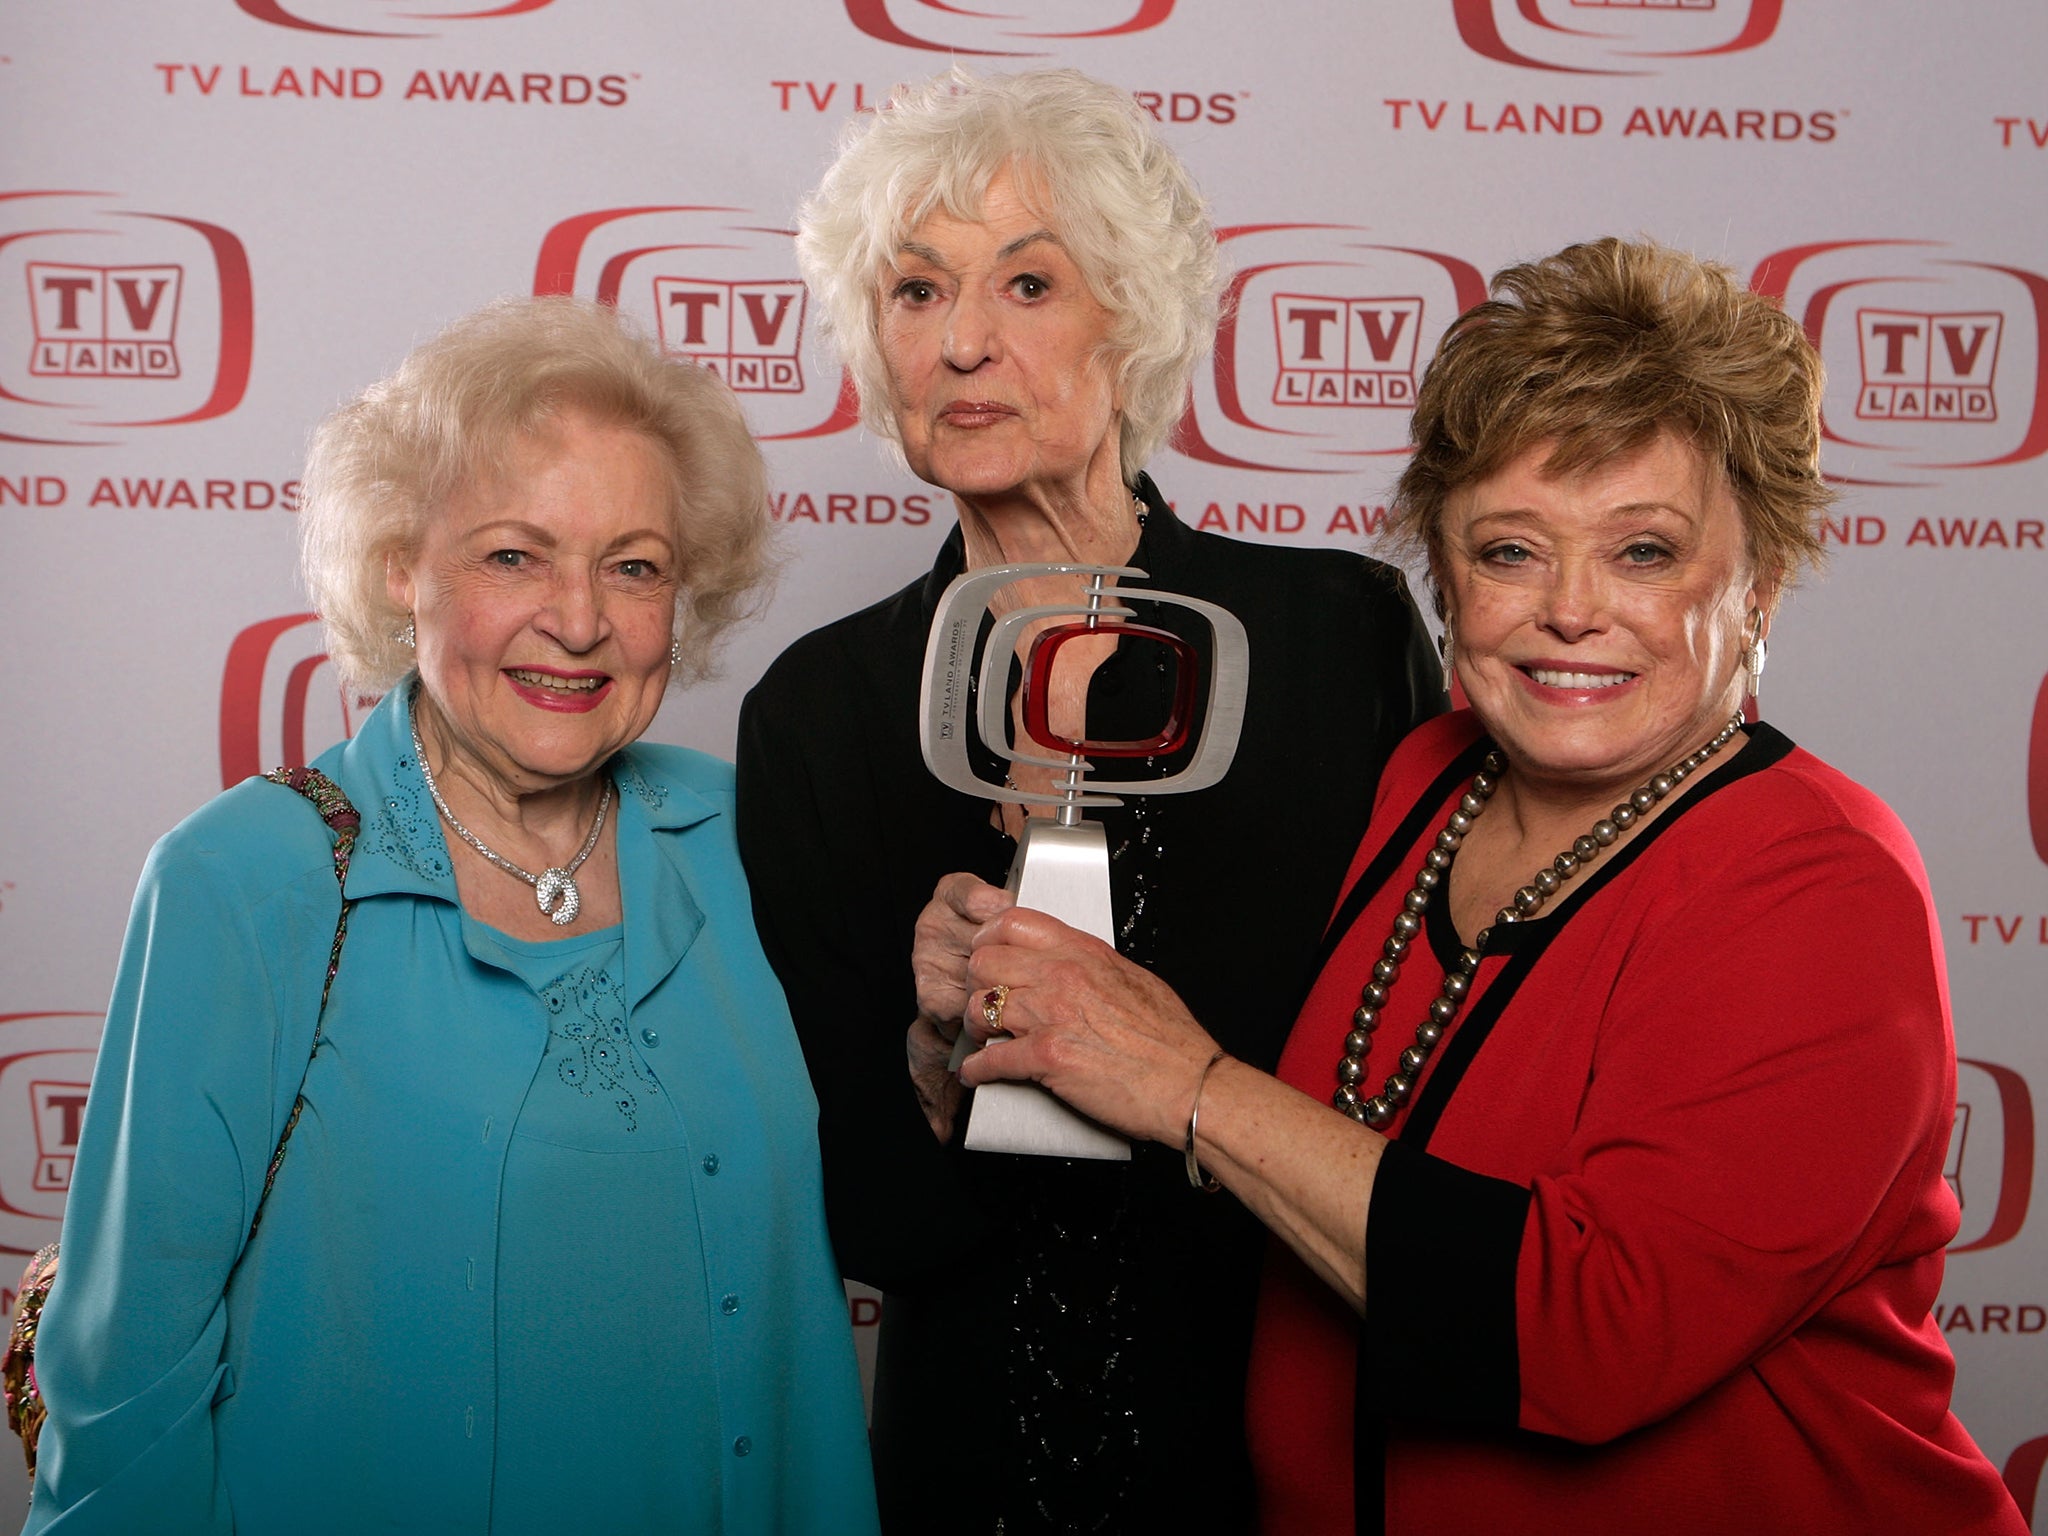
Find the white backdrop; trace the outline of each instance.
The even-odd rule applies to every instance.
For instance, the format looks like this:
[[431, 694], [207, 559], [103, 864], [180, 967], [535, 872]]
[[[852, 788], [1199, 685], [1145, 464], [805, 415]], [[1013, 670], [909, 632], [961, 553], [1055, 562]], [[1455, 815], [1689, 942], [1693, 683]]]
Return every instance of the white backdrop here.
[[[992, 70], [1069, 62], [1129, 88], [1156, 113], [1210, 196], [1240, 278], [1237, 313], [1156, 476], [1186, 518], [1252, 538], [1370, 548], [1398, 457], [1417, 360], [1495, 268], [1601, 232], [1641, 232], [1725, 260], [1787, 298], [1828, 358], [1828, 466], [1848, 492], [1830, 531], [1832, 571], [1797, 595], [1776, 628], [1765, 712], [1798, 740], [1885, 794], [1920, 839], [1943, 916], [1963, 1068], [1951, 1169], [1965, 1208], [1940, 1307], [1959, 1365], [1956, 1406], [2032, 1514], [2048, 1437], [2048, 1294], [2032, 1103], [2048, 1081], [2040, 1008], [2048, 951], [2048, 612], [2043, 603], [2048, 326], [2048, 11], [2035, 0], [1827, 5], [1769, 0], [1275, 0], [1010, 0], [987, 9], [905, 0], [101, 0], [0, 10], [0, 648], [9, 680], [0, 765], [0, 1249], [7, 1276], [58, 1226], [78, 1112], [133, 879], [152, 840], [228, 781], [336, 740], [357, 711], [339, 695], [293, 577], [295, 476], [310, 425], [447, 320], [500, 293], [566, 290], [609, 298], [740, 384], [771, 459], [792, 562], [773, 608], [729, 649], [724, 679], [670, 701], [655, 735], [730, 754], [740, 694], [789, 638], [897, 586], [926, 564], [951, 514], [857, 432], [796, 280], [787, 226], [845, 117], [955, 56]], [[20, 1512], [19, 1473], [0, 1471], [0, 1525]]]

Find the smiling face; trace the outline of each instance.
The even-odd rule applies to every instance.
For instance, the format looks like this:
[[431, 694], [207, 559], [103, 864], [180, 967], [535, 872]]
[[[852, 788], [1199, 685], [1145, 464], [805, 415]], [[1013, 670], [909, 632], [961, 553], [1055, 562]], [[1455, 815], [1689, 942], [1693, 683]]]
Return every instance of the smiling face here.
[[878, 294], [878, 335], [905, 459], [920, 478], [963, 496], [999, 496], [1022, 488], [1099, 486], [1120, 481], [1117, 402], [1102, 352], [1112, 319], [1045, 218], [1028, 207], [1008, 171], [991, 181], [977, 221], [935, 210], [906, 238]]
[[656, 445], [638, 433], [570, 412], [546, 434], [517, 442], [503, 488], [457, 496], [432, 515], [418, 548], [386, 570], [390, 596], [414, 615], [422, 690], [421, 731], [453, 770], [507, 796], [532, 793], [580, 780], [646, 731], [666, 690], [679, 573], [665, 477]]
[[1668, 432], [1642, 449], [1586, 471], [1555, 477], [1542, 472], [1551, 444], [1538, 444], [1493, 476], [1452, 493], [1445, 510], [1438, 577], [1455, 630], [1458, 675], [1473, 708], [1530, 786], [1595, 800], [1626, 792], [1703, 744], [1741, 706], [1744, 687], [1741, 658], [1750, 613], [1770, 610], [1773, 590], [1752, 571], [1741, 514], [1722, 473]]

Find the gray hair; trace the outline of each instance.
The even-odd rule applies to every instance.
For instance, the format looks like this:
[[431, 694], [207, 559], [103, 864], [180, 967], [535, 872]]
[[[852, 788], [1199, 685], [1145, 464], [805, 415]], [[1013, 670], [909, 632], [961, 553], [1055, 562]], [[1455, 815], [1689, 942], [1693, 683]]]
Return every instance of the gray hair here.
[[609, 307], [570, 297], [501, 300], [453, 323], [316, 429], [303, 478], [300, 530], [303, 577], [326, 627], [330, 659], [345, 678], [363, 687], [388, 688], [410, 669], [413, 653], [395, 638], [409, 616], [387, 596], [386, 560], [416, 551], [428, 521], [453, 494], [503, 483], [515, 446], [574, 412], [643, 434], [656, 448], [665, 473], [681, 578], [674, 627], [680, 657], [672, 681], [705, 676], [719, 632], [751, 612], [772, 567], [765, 466], [732, 392], [707, 369], [669, 357]]
[[903, 241], [935, 209], [963, 219], [977, 219], [989, 184], [1000, 172], [1014, 170], [1023, 195], [1043, 197], [1045, 215], [1112, 319], [1104, 354], [1123, 405], [1120, 446], [1123, 474], [1129, 481], [1167, 438], [1181, 415], [1192, 371], [1213, 342], [1219, 311], [1222, 266], [1203, 199], [1186, 170], [1131, 95], [1068, 68], [981, 78], [959, 68], [899, 91], [882, 110], [849, 123], [832, 166], [798, 211], [796, 249], [804, 279], [821, 304], [825, 324], [857, 386], [865, 425], [891, 443], [899, 441], [878, 340], [878, 291]]

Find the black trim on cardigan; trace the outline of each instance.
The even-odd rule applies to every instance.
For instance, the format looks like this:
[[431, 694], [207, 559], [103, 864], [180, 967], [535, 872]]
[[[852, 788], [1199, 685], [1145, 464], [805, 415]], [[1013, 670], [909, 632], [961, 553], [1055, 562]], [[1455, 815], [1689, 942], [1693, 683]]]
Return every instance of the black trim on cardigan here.
[[1347, 891], [1327, 929], [1314, 966], [1317, 974], [1327, 965], [1365, 907], [1391, 877], [1456, 783], [1470, 779], [1492, 743], [1483, 736], [1461, 751], [1440, 774]]
[[[1512, 1428], [1518, 1417], [1520, 1399], [1514, 1278], [1532, 1193], [1521, 1185], [1471, 1172], [1398, 1141], [1389, 1142], [1376, 1175], [1367, 1238], [1368, 1308], [1361, 1330], [1361, 1362], [1373, 1361], [1377, 1383], [1397, 1382], [1403, 1416], [1456, 1425]], [[1361, 1389], [1372, 1385], [1361, 1370]]]

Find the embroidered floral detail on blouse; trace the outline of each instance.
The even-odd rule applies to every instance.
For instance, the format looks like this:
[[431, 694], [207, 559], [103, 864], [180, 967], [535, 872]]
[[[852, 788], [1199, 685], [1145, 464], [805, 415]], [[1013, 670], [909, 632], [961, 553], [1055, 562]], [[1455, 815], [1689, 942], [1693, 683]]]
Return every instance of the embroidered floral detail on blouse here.
[[607, 968], [587, 965], [570, 970], [538, 992], [548, 1012], [551, 1038], [549, 1054], [556, 1057], [559, 1080], [585, 1097], [603, 1097], [619, 1110], [628, 1131], [636, 1130], [640, 1092], [659, 1093], [659, 1085], [643, 1071], [630, 1044], [622, 982]]
[[622, 793], [629, 791], [637, 796], [651, 809], [658, 810], [664, 805], [668, 795], [667, 787], [653, 783], [644, 777], [635, 765], [623, 756], [615, 759], [610, 766], [613, 778]]
[[368, 810], [358, 846], [370, 848], [424, 880], [443, 881], [453, 877], [444, 842], [414, 756], [407, 751], [396, 762], [391, 790]]

